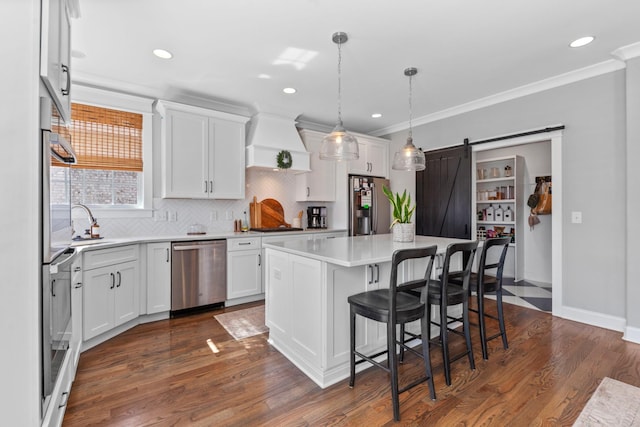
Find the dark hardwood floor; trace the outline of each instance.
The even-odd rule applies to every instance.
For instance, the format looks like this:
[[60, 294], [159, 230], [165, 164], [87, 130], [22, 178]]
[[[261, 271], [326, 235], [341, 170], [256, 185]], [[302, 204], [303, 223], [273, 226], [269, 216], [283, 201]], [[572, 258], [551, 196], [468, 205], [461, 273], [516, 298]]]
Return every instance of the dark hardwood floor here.
[[[571, 426], [603, 377], [607, 376], [640, 387], [640, 345], [624, 341], [619, 333], [554, 317], [547, 313], [506, 304], [506, 314], [509, 349], [504, 351], [499, 340], [489, 341], [489, 361], [482, 360], [477, 329], [472, 330], [477, 370], [471, 371], [465, 358], [452, 364], [452, 386], [445, 386], [439, 348], [432, 351], [437, 401], [430, 401], [426, 383], [400, 395], [401, 422], [393, 423], [388, 377], [380, 369], [369, 369], [357, 375], [355, 389], [349, 389], [346, 380], [322, 390], [266, 342], [268, 333], [236, 341], [212, 317], [221, 310], [137, 326], [123, 334], [83, 353], [69, 399], [63, 426], [107, 425], [112, 426], [289, 426], [344, 425], [373, 427], [382, 425], [437, 426]], [[421, 360], [409, 353], [400, 374], [417, 376]], [[214, 342], [220, 352], [213, 353], [207, 340]], [[249, 305], [225, 309], [232, 311]], [[463, 344], [458, 336], [452, 340]]]

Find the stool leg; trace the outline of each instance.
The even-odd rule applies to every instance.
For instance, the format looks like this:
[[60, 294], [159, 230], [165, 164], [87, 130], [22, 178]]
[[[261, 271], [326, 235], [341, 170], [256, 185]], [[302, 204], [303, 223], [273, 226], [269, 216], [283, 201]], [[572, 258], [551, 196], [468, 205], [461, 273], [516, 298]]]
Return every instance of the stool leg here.
[[422, 347], [423, 357], [425, 365], [425, 370], [427, 378], [430, 394], [431, 399], [435, 401], [436, 399], [435, 389], [433, 379], [431, 363], [430, 356], [429, 341], [430, 317], [429, 319], [430, 310], [425, 310], [425, 314], [421, 320], [421, 327]]
[[[404, 344], [405, 332], [405, 324], [401, 324], [400, 327], [400, 334], [399, 339], [400, 337], [400, 343]], [[404, 356], [405, 350], [402, 344], [400, 347], [399, 363], [403, 363], [404, 361]]]
[[388, 366], [390, 371], [392, 399], [394, 418], [395, 422], [400, 420], [398, 376], [398, 362], [396, 350], [396, 326], [391, 322], [387, 322], [387, 340]]
[[443, 363], [446, 384], [451, 386], [451, 381], [450, 366], [448, 346], [447, 307], [440, 304], [440, 337], [442, 349]]
[[478, 316], [481, 344], [483, 359], [488, 360], [487, 340], [486, 333], [486, 328], [484, 310], [484, 297], [483, 293], [479, 291], [477, 294]]
[[505, 350], [508, 349], [508, 345], [505, 325], [504, 321], [504, 317], [502, 299], [502, 289], [499, 289], [496, 295], [497, 306], [499, 323], [500, 331], [502, 338], [503, 343], [503, 347]]
[[467, 297], [463, 302], [463, 326], [466, 343], [470, 367], [473, 370], [475, 370], [475, 363], [473, 355], [473, 351], [472, 347], [470, 330], [469, 307], [469, 301]]
[[353, 306], [350, 306], [350, 376], [349, 387], [353, 388], [355, 381], [355, 352], [356, 344], [355, 346], [356, 336], [356, 329], [355, 325], [356, 323], [355, 319], [356, 315], [353, 309]]

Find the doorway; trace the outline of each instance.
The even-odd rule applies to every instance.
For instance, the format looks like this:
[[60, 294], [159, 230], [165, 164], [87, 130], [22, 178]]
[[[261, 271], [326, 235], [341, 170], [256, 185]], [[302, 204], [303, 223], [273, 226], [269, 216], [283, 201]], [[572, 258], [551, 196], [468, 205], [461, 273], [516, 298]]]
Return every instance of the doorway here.
[[553, 298], [551, 312], [555, 315], [560, 315], [562, 304], [562, 202], [562, 130], [547, 133], [543, 135], [537, 134], [508, 139], [476, 145], [472, 145], [474, 165], [477, 154], [488, 150], [503, 149], [528, 144], [538, 143], [547, 141], [550, 145], [551, 167], [551, 174], [553, 178], [553, 213], [551, 217], [551, 246], [548, 250], [551, 254], [551, 286]]

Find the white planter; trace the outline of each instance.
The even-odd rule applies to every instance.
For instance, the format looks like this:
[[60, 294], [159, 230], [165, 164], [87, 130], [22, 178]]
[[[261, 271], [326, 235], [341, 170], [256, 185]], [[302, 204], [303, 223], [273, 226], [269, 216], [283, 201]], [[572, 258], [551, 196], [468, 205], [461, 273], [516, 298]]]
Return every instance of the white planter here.
[[393, 241], [398, 242], [410, 242], [414, 241], [415, 233], [415, 223], [397, 223], [393, 225]]

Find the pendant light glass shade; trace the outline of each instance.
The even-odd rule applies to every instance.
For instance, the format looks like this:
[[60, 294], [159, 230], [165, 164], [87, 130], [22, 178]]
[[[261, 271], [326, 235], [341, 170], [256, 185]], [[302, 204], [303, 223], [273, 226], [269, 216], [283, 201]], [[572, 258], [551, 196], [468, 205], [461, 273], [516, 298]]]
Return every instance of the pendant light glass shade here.
[[413, 145], [412, 137], [408, 137], [407, 142], [399, 151], [395, 153], [393, 162], [392, 169], [397, 170], [416, 171], [420, 171], [426, 168], [425, 154]]
[[412, 130], [412, 85], [411, 87], [412, 78], [417, 72], [417, 68], [408, 68], [404, 70], [404, 74], [409, 77], [409, 135], [406, 143], [399, 151], [395, 153], [392, 168], [394, 170], [419, 171], [424, 170], [426, 167], [425, 154], [413, 145]]
[[334, 43], [338, 44], [338, 120], [336, 125], [332, 132], [323, 138], [319, 154], [319, 158], [323, 160], [354, 160], [359, 158], [359, 152], [357, 139], [346, 131], [343, 125], [341, 115], [341, 45], [348, 40], [347, 34], [342, 32], [333, 33], [332, 39]]

